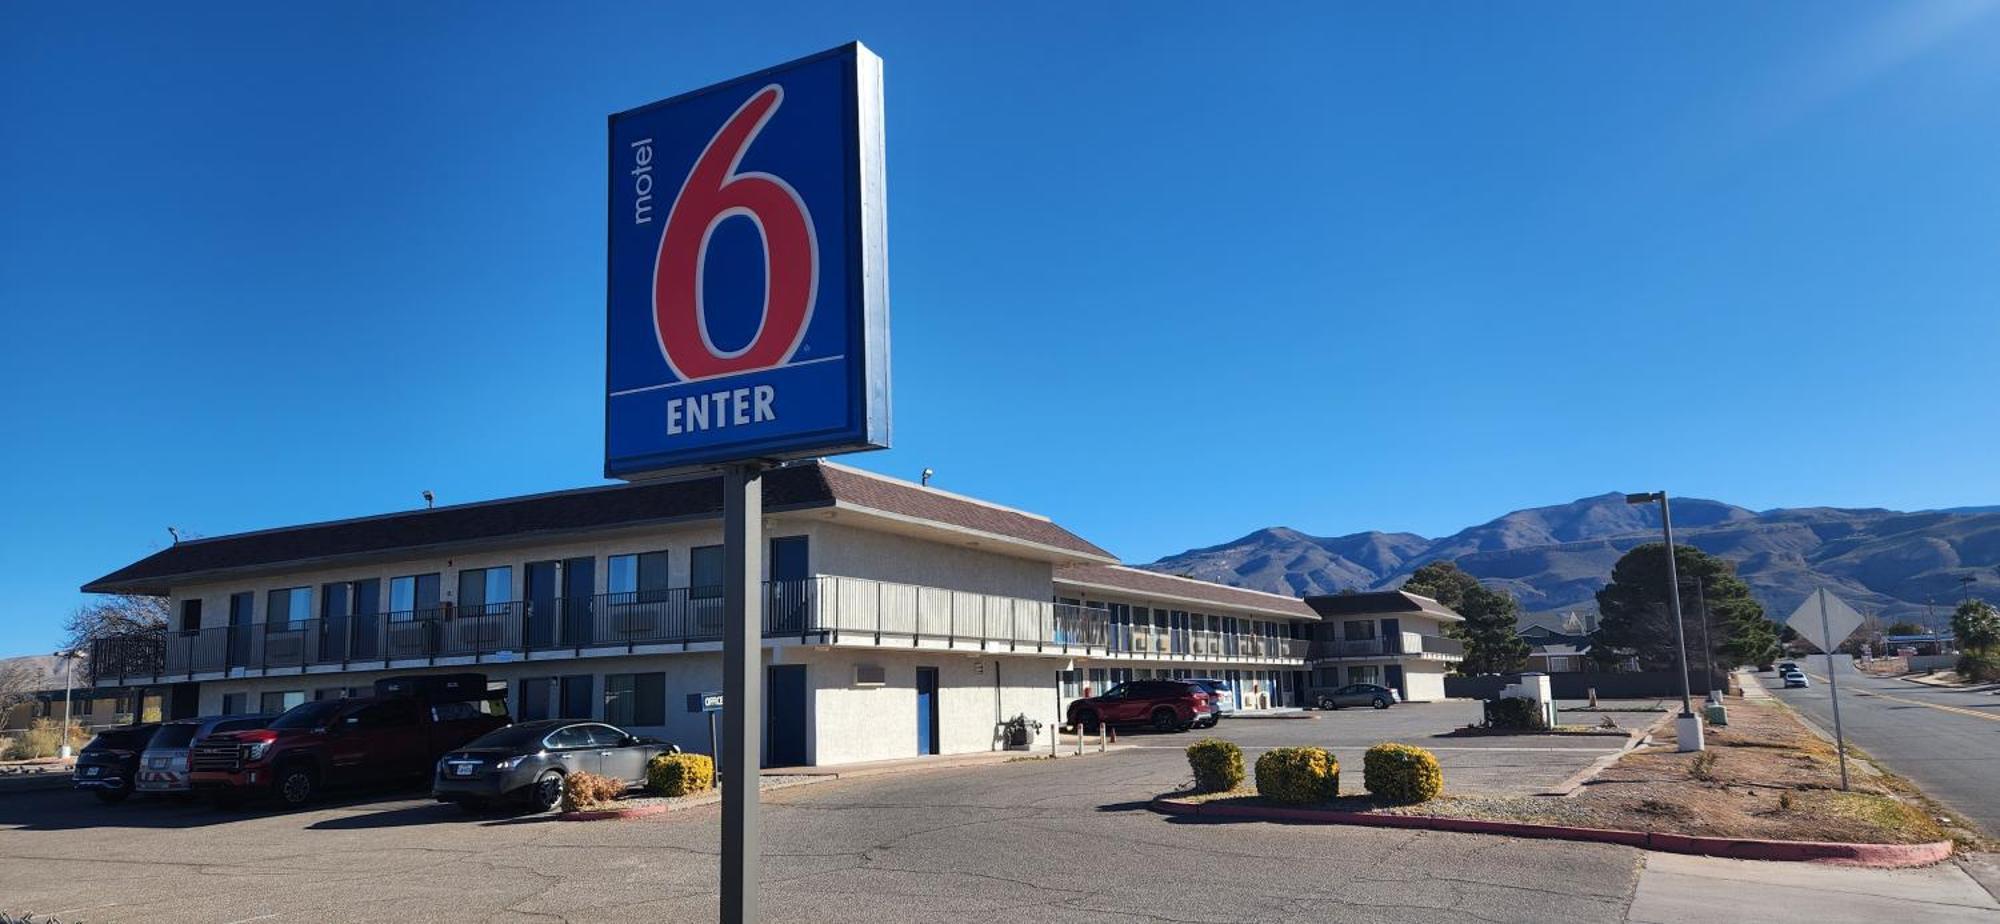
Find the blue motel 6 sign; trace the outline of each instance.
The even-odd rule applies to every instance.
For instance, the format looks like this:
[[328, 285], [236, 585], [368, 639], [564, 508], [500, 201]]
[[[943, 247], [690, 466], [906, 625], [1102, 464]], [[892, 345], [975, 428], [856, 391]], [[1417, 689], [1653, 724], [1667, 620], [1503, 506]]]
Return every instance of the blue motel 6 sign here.
[[610, 117], [606, 438], [606, 475], [617, 478], [698, 469], [727, 462], [784, 459], [887, 447], [890, 434], [881, 60], [857, 43]]

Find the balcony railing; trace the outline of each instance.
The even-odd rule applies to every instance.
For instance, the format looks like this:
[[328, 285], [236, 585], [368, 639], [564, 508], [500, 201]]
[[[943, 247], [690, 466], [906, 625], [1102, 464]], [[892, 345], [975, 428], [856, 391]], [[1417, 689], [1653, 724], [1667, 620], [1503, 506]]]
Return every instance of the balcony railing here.
[[1429, 653], [1463, 657], [1464, 647], [1461, 641], [1445, 637], [1425, 635], [1410, 632], [1369, 639], [1320, 640], [1312, 644], [1310, 657], [1317, 659], [1376, 657]]
[[[200, 675], [259, 674], [275, 670], [387, 668], [441, 660], [506, 661], [546, 652], [595, 652], [720, 642], [724, 626], [720, 588], [674, 588], [572, 598], [559, 598], [218, 627], [169, 634], [163, 639], [116, 638], [96, 642], [122, 670], [101, 678], [119, 683], [191, 680]], [[1112, 625], [1105, 608], [839, 576], [764, 583], [763, 635], [818, 644], [915, 645], [1086, 655], [1126, 654], [1170, 658], [1306, 658], [1310, 642], [1301, 639], [1195, 632], [1172, 633]]]

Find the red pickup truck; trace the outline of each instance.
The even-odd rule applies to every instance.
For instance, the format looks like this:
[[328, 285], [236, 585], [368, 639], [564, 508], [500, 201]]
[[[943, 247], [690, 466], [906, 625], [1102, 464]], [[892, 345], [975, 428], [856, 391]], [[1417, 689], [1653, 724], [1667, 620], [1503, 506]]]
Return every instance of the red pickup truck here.
[[194, 745], [189, 756], [190, 783], [196, 792], [211, 795], [224, 804], [261, 796], [274, 796], [287, 806], [303, 806], [326, 787], [427, 781], [441, 755], [509, 722], [504, 714], [492, 714], [481, 701], [427, 699], [419, 695], [399, 694], [364, 698], [314, 701], [292, 708], [264, 728], [211, 735]]

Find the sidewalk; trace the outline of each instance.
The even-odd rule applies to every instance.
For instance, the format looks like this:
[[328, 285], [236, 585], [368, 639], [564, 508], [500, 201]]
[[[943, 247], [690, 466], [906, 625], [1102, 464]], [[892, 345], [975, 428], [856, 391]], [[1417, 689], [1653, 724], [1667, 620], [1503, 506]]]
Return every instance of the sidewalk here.
[[2000, 923], [2000, 903], [1956, 862], [1915, 869], [1866, 869], [1821, 864], [1762, 862], [1648, 852], [1626, 920], [1640, 924], [1674, 924], [1678, 922], [1716, 920], [1716, 908], [1742, 909], [1742, 920], [1812, 921], [1818, 924], [1920, 920], [1928, 924], [1956, 924], [1960, 922]]
[[[898, 773], [994, 765], [1022, 759], [1050, 759], [1051, 751], [1045, 740], [1034, 750], [1015, 750], [946, 755], [935, 755], [820, 766], [767, 767], [760, 772], [765, 776], [812, 777], [847, 779]], [[1076, 753], [1075, 735], [1063, 735], [1055, 757], [1059, 759], [1099, 755], [1096, 737], [1086, 737], [1082, 756]], [[1113, 743], [1106, 746], [1106, 753], [1122, 751], [1127, 745]]]

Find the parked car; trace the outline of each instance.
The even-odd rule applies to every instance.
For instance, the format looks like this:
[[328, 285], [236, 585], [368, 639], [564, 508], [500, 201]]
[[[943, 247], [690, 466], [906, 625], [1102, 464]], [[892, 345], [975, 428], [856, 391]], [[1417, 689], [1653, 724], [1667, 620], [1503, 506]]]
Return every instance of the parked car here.
[[1802, 672], [1795, 669], [1788, 673], [1781, 674], [1784, 688], [1809, 688], [1810, 684], [1806, 675]]
[[171, 721], [162, 724], [142, 752], [136, 773], [136, 791], [144, 793], [189, 793], [192, 789], [189, 774], [189, 756], [192, 745], [212, 734], [262, 728], [275, 718], [275, 714], [241, 716], [217, 716]]
[[516, 724], [492, 731], [444, 755], [437, 763], [432, 792], [438, 801], [454, 803], [468, 811], [481, 811], [502, 802], [522, 803], [537, 811], [551, 811], [560, 803], [565, 775], [583, 770], [622, 780], [630, 786], [644, 785], [649, 761], [663, 753], [679, 753], [680, 748], [661, 739], [637, 736], [606, 723], [571, 720], [543, 720]]
[[1182, 680], [1137, 680], [1118, 684], [1100, 696], [1079, 699], [1071, 703], [1067, 711], [1067, 723], [1093, 733], [1101, 725], [1147, 725], [1158, 731], [1175, 731], [1184, 730], [1207, 718], [1212, 710], [1211, 697], [1205, 688], [1193, 682]]
[[1399, 694], [1393, 689], [1374, 684], [1357, 683], [1335, 688], [1320, 688], [1309, 691], [1308, 701], [1320, 709], [1331, 710], [1349, 706], [1371, 706], [1377, 709], [1385, 709], [1400, 702]]
[[141, 753], [160, 726], [155, 722], [102, 729], [78, 754], [72, 776], [75, 789], [92, 792], [101, 802], [114, 803], [125, 800], [133, 791]]
[[1211, 727], [1217, 724], [1221, 718], [1227, 717], [1232, 710], [1228, 707], [1233, 701], [1233, 689], [1226, 680], [1218, 678], [1191, 678], [1191, 682], [1202, 686], [1209, 694], [1211, 716], [1204, 722], [1197, 722], [1195, 727]]
[[[310, 701], [287, 711], [261, 729], [214, 734], [194, 745], [190, 755], [190, 781], [197, 792], [210, 793], [225, 805], [253, 797], [274, 796], [288, 806], [302, 806], [328, 787], [422, 781], [428, 778], [442, 755], [506, 724], [503, 700], [482, 708], [486, 701], [430, 700], [421, 694]], [[377, 689], [402, 689], [403, 679], [378, 680]], [[463, 695], [485, 697], [483, 678], [469, 692]]]

